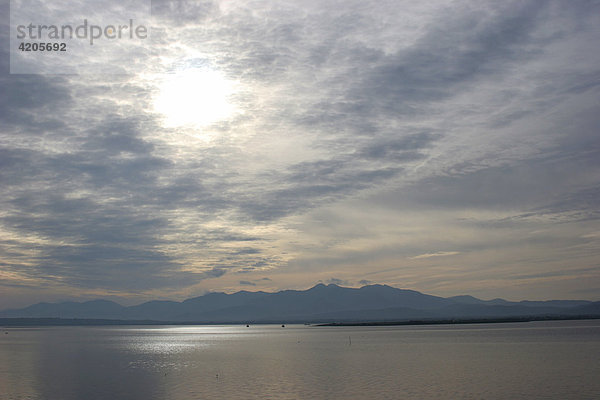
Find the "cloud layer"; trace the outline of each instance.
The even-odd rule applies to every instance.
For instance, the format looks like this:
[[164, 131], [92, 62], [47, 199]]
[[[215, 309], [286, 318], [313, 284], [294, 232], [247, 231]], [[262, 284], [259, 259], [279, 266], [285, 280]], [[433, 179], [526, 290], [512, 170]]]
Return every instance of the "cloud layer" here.
[[[125, 75], [9, 75], [7, 46], [2, 49], [0, 121], [0, 281], [6, 306], [57, 298], [112, 296], [132, 302], [154, 297], [179, 298], [209, 290], [305, 288], [319, 281], [355, 284], [378, 282], [444, 295], [468, 293], [484, 297], [533, 298], [565, 297], [592, 298], [600, 287], [598, 219], [599, 213], [600, 153], [598, 103], [600, 96], [600, 54], [597, 50], [600, 7], [594, 2], [529, 1], [525, 2], [371, 2], [220, 2], [153, 1], [152, 53], [124, 61]], [[166, 127], [153, 105], [163, 78], [179, 68], [203, 68], [218, 71], [237, 85], [230, 100], [237, 110], [227, 118], [201, 127]], [[200, 93], [191, 93], [186, 101], [199, 101]]]

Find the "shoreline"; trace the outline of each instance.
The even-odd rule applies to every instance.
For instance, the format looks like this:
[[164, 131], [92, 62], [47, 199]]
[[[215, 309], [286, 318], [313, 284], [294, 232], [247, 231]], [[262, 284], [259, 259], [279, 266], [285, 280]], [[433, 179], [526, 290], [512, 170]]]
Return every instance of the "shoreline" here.
[[481, 318], [465, 318], [443, 319], [419, 320], [397, 321], [383, 321], [361, 322], [339, 322], [315, 324], [315, 326], [367, 326], [400, 326], [423, 325], [446, 325], [469, 324], [516, 323], [524, 322], [547, 321], [578, 320], [593, 320], [600, 319], [600, 316], [594, 315], [583, 315], [579, 316], [539, 316], [517, 317]]
[[446, 325], [469, 324], [512, 323], [542, 321], [581, 320], [591, 320], [600, 319], [600, 315], [579, 315], [575, 316], [563, 315], [547, 315], [543, 316], [504, 317], [492, 318], [456, 318], [388, 321], [342, 321], [334, 322], [294, 320], [268, 321], [230, 321], [224, 322], [210, 321], [206, 322], [192, 321], [171, 321], [137, 320], [61, 318], [0, 318], [0, 328], [17, 327], [71, 326], [121, 326], [132, 325], [143, 326], [204, 325], [208, 326], [221, 325], [244, 325], [301, 324], [316, 327], [373, 326], [406, 326], [429, 325]]

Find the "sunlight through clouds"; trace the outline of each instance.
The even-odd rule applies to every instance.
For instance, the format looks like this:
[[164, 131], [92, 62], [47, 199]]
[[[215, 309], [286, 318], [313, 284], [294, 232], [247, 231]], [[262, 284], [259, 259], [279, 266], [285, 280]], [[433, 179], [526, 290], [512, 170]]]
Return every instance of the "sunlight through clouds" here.
[[172, 73], [164, 74], [158, 84], [158, 92], [154, 101], [154, 110], [163, 115], [163, 125], [169, 128], [178, 127], [201, 128], [215, 122], [231, 118], [236, 111], [236, 107], [231, 103], [231, 97], [235, 92], [237, 83], [226, 78], [220, 71], [207, 68], [186, 68]]

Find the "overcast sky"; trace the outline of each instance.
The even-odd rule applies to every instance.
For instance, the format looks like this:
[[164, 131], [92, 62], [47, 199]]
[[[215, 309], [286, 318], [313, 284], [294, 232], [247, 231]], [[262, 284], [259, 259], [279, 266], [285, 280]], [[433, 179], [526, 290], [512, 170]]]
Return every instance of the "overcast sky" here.
[[180, 300], [213, 291], [305, 289], [321, 282], [354, 287], [376, 282], [442, 296], [469, 294], [486, 299], [501, 297], [510, 300], [564, 298], [600, 300], [600, 3], [596, 1], [222, 1], [153, 1], [152, 51], [123, 60], [122, 75], [9, 75], [8, 2], [2, 0], [2, 58], [0, 120], [0, 308], [28, 305], [40, 301], [104, 298], [131, 305], [150, 299]]

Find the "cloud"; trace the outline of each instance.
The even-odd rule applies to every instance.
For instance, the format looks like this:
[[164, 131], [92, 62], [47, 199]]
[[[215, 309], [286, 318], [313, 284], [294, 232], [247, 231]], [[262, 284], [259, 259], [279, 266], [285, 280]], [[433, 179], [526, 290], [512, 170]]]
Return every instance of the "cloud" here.
[[152, 12], [153, 16], [158, 17], [163, 20], [167, 20], [173, 24], [184, 25], [196, 24], [200, 23], [218, 10], [218, 7], [216, 3], [211, 1], [199, 1], [179, 0], [175, 1], [165, 0], [152, 0]]
[[344, 285], [348, 286], [352, 285], [352, 283], [346, 280], [341, 279], [337, 278], [329, 278], [329, 279], [325, 281], [325, 283], [330, 284], [340, 285]]
[[[0, 74], [0, 131], [0, 254], [4, 285], [26, 285], [142, 293], [183, 293], [242, 285], [239, 274], [251, 282], [266, 274], [295, 288], [319, 281], [355, 282], [373, 271], [390, 271], [372, 278], [378, 282], [419, 285], [415, 289], [451, 290], [456, 279], [502, 280], [509, 267], [481, 272], [477, 265], [501, 263], [505, 251], [523, 258], [521, 276], [544, 276], [537, 262], [551, 252], [553, 262], [572, 265], [574, 277], [595, 254], [584, 238], [599, 215], [597, 196], [600, 149], [597, 138], [599, 81], [598, 5], [587, 2], [482, 2], [477, 8], [465, 3], [416, 2], [408, 4], [345, 2], [344, 7], [320, 2], [226, 2], [154, 1], [153, 45], [157, 55], [143, 55], [135, 65], [124, 59], [125, 74], [107, 77], [22, 75]], [[240, 113], [200, 129], [166, 128], [152, 106], [162, 73], [193, 63], [219, 70], [241, 88], [231, 98]], [[453, 270], [411, 270], [411, 261], [461, 254]], [[576, 258], [568, 246], [588, 246], [584, 257]], [[7, 39], [0, 52], [3, 65], [8, 66]], [[546, 288], [551, 293], [564, 289], [553, 283]], [[431, 249], [450, 248], [454, 251], [427, 252]]]
[[256, 283], [254, 283], [250, 281], [241, 280], [240, 282], [239, 280], [239, 284], [241, 285], [248, 286], [256, 286]]
[[460, 252], [454, 251], [441, 251], [441, 252], [421, 254], [413, 257], [409, 257], [412, 259], [420, 259], [436, 257], [441, 257], [455, 255], [460, 254]]

